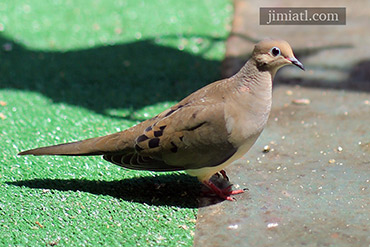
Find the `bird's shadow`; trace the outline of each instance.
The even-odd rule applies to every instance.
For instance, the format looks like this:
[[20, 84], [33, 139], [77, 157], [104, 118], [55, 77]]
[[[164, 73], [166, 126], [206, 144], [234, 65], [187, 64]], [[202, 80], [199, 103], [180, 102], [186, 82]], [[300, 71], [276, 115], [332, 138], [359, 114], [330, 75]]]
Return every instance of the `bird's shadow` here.
[[127, 201], [142, 203], [158, 206], [175, 206], [183, 208], [195, 208], [207, 206], [221, 202], [220, 199], [212, 197], [201, 197], [201, 185], [196, 178], [183, 174], [164, 174], [157, 176], [147, 176], [111, 181], [88, 180], [82, 179], [35, 179], [10, 182], [5, 182], [9, 185], [20, 186], [36, 189], [42, 189], [62, 191], [81, 191], [99, 195], [107, 195]]

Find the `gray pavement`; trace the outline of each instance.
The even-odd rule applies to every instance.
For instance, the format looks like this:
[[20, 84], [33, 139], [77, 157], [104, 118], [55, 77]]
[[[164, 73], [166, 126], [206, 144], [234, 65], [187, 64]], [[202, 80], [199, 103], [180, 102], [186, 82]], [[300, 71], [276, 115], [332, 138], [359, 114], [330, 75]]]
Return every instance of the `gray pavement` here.
[[[231, 76], [243, 65], [258, 40], [268, 37], [285, 39], [292, 45], [297, 56], [305, 65], [306, 73], [292, 67], [284, 68], [279, 72], [274, 82], [273, 108], [267, 127], [253, 148], [241, 159], [226, 169], [231, 181], [237, 187], [250, 189], [245, 193], [236, 196], [237, 202], [222, 201], [218, 203], [209, 198], [201, 198], [201, 207], [199, 211], [194, 246], [370, 246], [370, 36], [369, 31], [370, 1], [309, 1], [279, 1], [273, 5], [271, 1], [263, 0], [235, 0], [235, 13], [231, 33], [227, 43], [226, 57], [223, 64], [223, 77]], [[273, 7], [271, 6], [290, 7], [326, 7], [330, 6], [347, 7], [347, 26], [259, 26], [259, 7]], [[262, 152], [267, 144], [269, 152]]]
[[[316, 89], [309, 89], [291, 86], [279, 86], [274, 91], [274, 104], [268, 125], [255, 145], [246, 156], [229, 167], [227, 171], [231, 181], [238, 187], [250, 189], [245, 194], [236, 196], [237, 202], [225, 201], [217, 204], [199, 208], [197, 227], [194, 245], [199, 246], [370, 246], [370, 94], [363, 93]], [[291, 102], [297, 99], [309, 99], [310, 103], [306, 105], [297, 105]], [[262, 151], [267, 144], [271, 148], [266, 154]]]

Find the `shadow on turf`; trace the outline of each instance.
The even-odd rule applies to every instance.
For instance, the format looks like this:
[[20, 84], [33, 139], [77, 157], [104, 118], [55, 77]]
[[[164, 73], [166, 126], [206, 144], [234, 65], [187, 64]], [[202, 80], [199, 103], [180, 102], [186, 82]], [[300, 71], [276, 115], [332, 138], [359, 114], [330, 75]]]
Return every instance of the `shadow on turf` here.
[[196, 178], [183, 174], [167, 174], [156, 176], [146, 176], [135, 178], [126, 179], [118, 181], [101, 181], [91, 180], [69, 179], [37, 179], [12, 182], [7, 182], [8, 185], [23, 186], [36, 189], [46, 189], [62, 191], [82, 191], [98, 195], [107, 195], [128, 201], [143, 203], [150, 205], [162, 206], [164, 205], [171, 206], [175, 206], [187, 208], [196, 208], [215, 204], [221, 202], [220, 199], [212, 197], [200, 197], [201, 185]]
[[[119, 114], [111, 114], [112, 109], [127, 109], [131, 112], [149, 105], [154, 105], [159, 102], [178, 101], [203, 86], [220, 78], [220, 61], [204, 59], [201, 55], [195, 55], [173, 48], [157, 45], [153, 39], [142, 40], [130, 43], [118, 44], [64, 52], [31, 50], [16, 42], [0, 36], [0, 88], [37, 92], [49, 98], [56, 103], [64, 103], [74, 106], [82, 107], [107, 116], [121, 118]], [[339, 88], [370, 91], [369, 61], [365, 60], [354, 66], [349, 73], [349, 79], [340, 83], [327, 83], [311, 81], [305, 83], [297, 81], [286, 82], [277, 76], [277, 82], [300, 84], [305, 86], [330, 88], [334, 86]], [[222, 42], [218, 38], [203, 35], [202, 39], [210, 41], [210, 45], [201, 51], [205, 52], [217, 42]], [[307, 56], [332, 47], [323, 47], [315, 50], [297, 51], [298, 55]], [[243, 65], [246, 58], [226, 58], [224, 62], [228, 59], [240, 59], [239, 66]], [[144, 120], [137, 119], [130, 114], [121, 117], [136, 120]], [[10, 51], [5, 51], [3, 47], [11, 47]], [[169, 36], [164, 38], [173, 39], [174, 37]], [[239, 67], [235, 66], [233, 74]], [[347, 48], [347, 46], [334, 48]]]
[[[56, 103], [64, 103], [85, 108], [110, 117], [109, 109], [129, 109], [133, 111], [159, 102], [180, 100], [197, 89], [219, 78], [220, 61], [208, 60], [177, 49], [158, 45], [152, 39], [142, 40], [136, 42], [69, 51], [64, 52], [31, 50], [16, 42], [0, 36], [0, 88], [16, 89], [41, 93]], [[216, 37], [202, 37], [210, 41], [210, 46], [216, 42], [221, 42]]]

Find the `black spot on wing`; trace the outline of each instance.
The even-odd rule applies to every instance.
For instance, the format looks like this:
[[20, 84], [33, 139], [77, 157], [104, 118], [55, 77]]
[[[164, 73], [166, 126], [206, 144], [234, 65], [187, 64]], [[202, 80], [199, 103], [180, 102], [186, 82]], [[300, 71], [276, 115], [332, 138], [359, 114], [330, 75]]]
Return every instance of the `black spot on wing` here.
[[152, 126], [150, 126], [146, 128], [145, 131], [146, 132], [151, 131], [152, 130]]
[[157, 130], [159, 131], [154, 131], [154, 135], [155, 137], [159, 137], [163, 135], [163, 131], [161, 130]]
[[166, 127], [166, 125], [158, 127], [161, 128], [159, 129], [163, 131]]
[[150, 139], [148, 144], [149, 146], [149, 148], [155, 148], [159, 146], [160, 139], [158, 138], [152, 138], [154, 139]]
[[138, 142], [142, 142], [150, 138], [144, 134], [145, 135], [140, 135], [137, 139], [136, 141]]

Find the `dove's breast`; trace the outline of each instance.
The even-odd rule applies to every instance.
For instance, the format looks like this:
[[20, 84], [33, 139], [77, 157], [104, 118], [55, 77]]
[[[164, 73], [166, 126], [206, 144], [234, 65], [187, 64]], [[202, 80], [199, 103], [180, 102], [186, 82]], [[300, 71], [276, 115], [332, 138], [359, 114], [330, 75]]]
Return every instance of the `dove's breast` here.
[[258, 95], [248, 92], [243, 92], [228, 100], [236, 102], [225, 104], [225, 115], [226, 127], [229, 134], [229, 140], [234, 146], [238, 148], [243, 146], [243, 149], [246, 153], [250, 147], [256, 140], [264, 128], [268, 120], [272, 102], [271, 89], [265, 91], [263, 95]]

